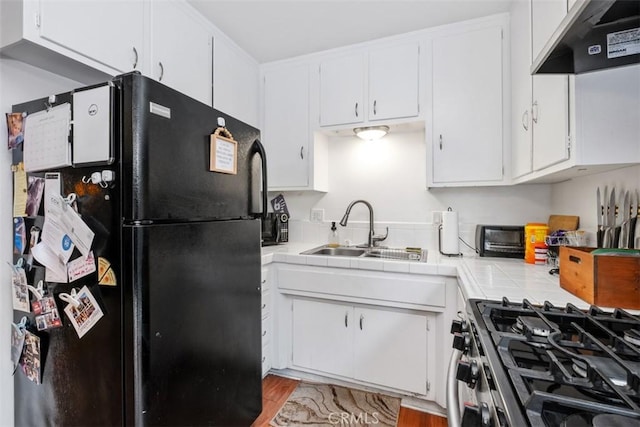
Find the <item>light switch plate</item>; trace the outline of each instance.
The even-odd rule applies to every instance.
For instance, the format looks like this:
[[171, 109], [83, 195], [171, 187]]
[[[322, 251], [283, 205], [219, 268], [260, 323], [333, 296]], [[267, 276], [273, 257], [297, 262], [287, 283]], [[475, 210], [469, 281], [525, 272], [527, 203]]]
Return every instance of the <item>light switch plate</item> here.
[[311, 209], [311, 213], [310, 218], [311, 222], [315, 222], [320, 223], [324, 221], [324, 209]]

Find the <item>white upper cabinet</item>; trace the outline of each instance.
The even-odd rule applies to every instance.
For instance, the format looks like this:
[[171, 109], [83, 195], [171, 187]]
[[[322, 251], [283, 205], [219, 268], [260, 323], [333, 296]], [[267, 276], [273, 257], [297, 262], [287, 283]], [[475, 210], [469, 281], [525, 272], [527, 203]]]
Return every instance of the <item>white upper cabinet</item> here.
[[259, 66], [252, 58], [238, 48], [230, 41], [222, 37], [215, 37], [213, 52], [214, 56], [213, 87], [213, 107], [233, 116], [253, 126], [258, 126], [259, 92]]
[[516, 178], [532, 172], [532, 127], [533, 123], [531, 119], [532, 89], [532, 78], [529, 71], [531, 62], [531, 35], [530, 4], [525, 1], [517, 1], [512, 3], [510, 24], [511, 30], [511, 141], [512, 167], [512, 177]]
[[434, 186], [452, 184], [501, 183], [503, 179], [503, 87], [505, 83], [503, 69], [503, 47], [502, 26], [495, 25], [451, 34], [438, 36], [433, 39], [433, 105], [431, 182]]
[[327, 126], [356, 123], [360, 123], [364, 121], [365, 59], [364, 54], [360, 53], [355, 55], [337, 57], [323, 61], [320, 65], [320, 126]]
[[88, 58], [112, 68], [122, 73], [142, 69], [143, 39], [144, 5], [142, 1], [119, 2], [115, 5], [108, 0], [90, 1], [57, 1], [41, 0], [40, 5], [39, 24], [40, 34], [42, 38], [83, 55]]
[[[532, 169], [536, 171], [568, 159], [570, 154], [569, 115], [569, 77], [565, 75], [535, 75], [532, 79], [532, 101], [531, 112], [533, 147]], [[567, 13], [567, 0], [531, 0], [531, 17], [532, 63]]]
[[362, 123], [367, 121], [384, 120], [417, 116], [419, 112], [419, 43], [417, 41], [358, 51], [358, 52], [324, 59], [320, 64], [320, 126], [328, 126]]
[[547, 1], [513, 2], [511, 13], [511, 39], [512, 117], [511, 121], [512, 151], [512, 177], [516, 179], [568, 159], [570, 138], [569, 131], [569, 77], [565, 75], [530, 75], [530, 66], [533, 60], [549, 38], [566, 13], [566, 0]]
[[368, 116], [369, 120], [382, 120], [407, 117], [416, 117], [419, 113], [419, 46], [417, 42], [407, 44], [371, 50], [369, 54], [369, 93]]
[[264, 97], [263, 102], [264, 122], [262, 126], [263, 134], [263, 142], [267, 151], [268, 167], [268, 186], [271, 191], [306, 190], [327, 191], [328, 182], [327, 173], [327, 155], [326, 136], [312, 133], [310, 126], [310, 67], [306, 64], [297, 64], [277, 67], [264, 71]]
[[212, 105], [212, 32], [214, 27], [184, 0], [146, 1], [142, 0], [128, 1], [91, 0], [83, 1], [59, 0], [17, 0], [0, 2], [2, 21], [0, 28], [1, 54], [87, 84], [102, 82], [115, 75], [136, 70], [207, 104]]
[[268, 184], [269, 188], [292, 187], [306, 187], [309, 183], [308, 149], [310, 140], [309, 121], [309, 66], [303, 66], [288, 67], [270, 71], [264, 75], [264, 112], [263, 141], [268, 155]]
[[511, 10], [512, 62], [512, 118], [511, 122], [512, 148], [512, 175], [515, 183], [528, 182], [558, 182], [569, 178], [616, 168], [640, 162], [640, 150], [637, 142], [640, 138], [640, 124], [630, 116], [640, 110], [640, 66], [604, 70], [575, 76], [543, 74], [530, 76], [530, 65], [556, 29], [567, 12], [567, 0], [531, 0], [527, 2], [514, 2]]
[[207, 26], [199, 21], [194, 12], [186, 3], [174, 1], [155, 1], [151, 3], [152, 12], [151, 27], [152, 41], [150, 66], [147, 74], [159, 81], [183, 93], [208, 105], [212, 105], [212, 35]]
[[0, 2], [0, 14], [2, 21], [0, 28], [0, 51], [3, 56], [15, 59], [83, 83], [91, 84], [103, 81], [116, 74], [143, 69], [145, 57], [145, 19], [146, 7], [143, 1], [120, 2], [116, 5], [108, 0], [78, 1], [60, 0], [13, 0]]

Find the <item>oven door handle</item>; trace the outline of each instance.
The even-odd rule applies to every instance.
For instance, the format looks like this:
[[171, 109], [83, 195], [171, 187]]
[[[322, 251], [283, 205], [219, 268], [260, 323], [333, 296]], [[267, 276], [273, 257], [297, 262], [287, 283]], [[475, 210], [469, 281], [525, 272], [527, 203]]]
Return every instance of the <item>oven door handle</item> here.
[[460, 350], [453, 349], [450, 360], [447, 373], [446, 394], [447, 413], [448, 423], [449, 427], [459, 427], [461, 424], [461, 419], [458, 392], [458, 381], [456, 377], [457, 365], [463, 354]]

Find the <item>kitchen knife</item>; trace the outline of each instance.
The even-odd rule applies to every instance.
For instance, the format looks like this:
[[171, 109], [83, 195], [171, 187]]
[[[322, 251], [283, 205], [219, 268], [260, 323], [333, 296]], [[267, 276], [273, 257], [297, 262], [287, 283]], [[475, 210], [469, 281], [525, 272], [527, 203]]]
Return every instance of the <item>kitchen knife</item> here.
[[635, 202], [634, 210], [630, 224], [630, 237], [629, 235], [630, 242], [629, 246], [636, 249], [640, 249], [640, 218], [639, 220], [640, 212], [640, 197], [638, 194], [637, 189], [635, 192]]
[[597, 247], [600, 248], [602, 247], [603, 239], [603, 207], [601, 203], [601, 196], [600, 189], [598, 186], [597, 191]]
[[596, 248], [602, 248], [602, 212], [603, 208], [602, 205], [602, 201], [600, 198], [600, 186], [596, 191], [596, 217], [598, 221], [598, 227], [596, 230]]
[[613, 237], [615, 225], [615, 187], [613, 187], [610, 194], [606, 212], [607, 217], [605, 226], [603, 246], [605, 248], [613, 248]]
[[615, 234], [614, 241], [617, 242], [617, 248], [628, 248], [628, 238], [629, 230], [628, 232], [630, 213], [630, 197], [628, 189], [624, 195], [621, 215], [620, 216], [622, 219], [620, 226], [615, 228]]

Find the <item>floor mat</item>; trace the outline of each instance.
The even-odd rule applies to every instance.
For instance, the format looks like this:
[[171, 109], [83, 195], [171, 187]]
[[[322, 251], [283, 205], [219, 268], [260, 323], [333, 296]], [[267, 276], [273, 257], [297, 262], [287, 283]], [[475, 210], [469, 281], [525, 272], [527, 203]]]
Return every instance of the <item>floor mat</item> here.
[[380, 394], [367, 392], [334, 385], [300, 382], [297, 387], [271, 422], [270, 425], [279, 427], [288, 426], [383, 426], [396, 427], [400, 406], [400, 399]]

